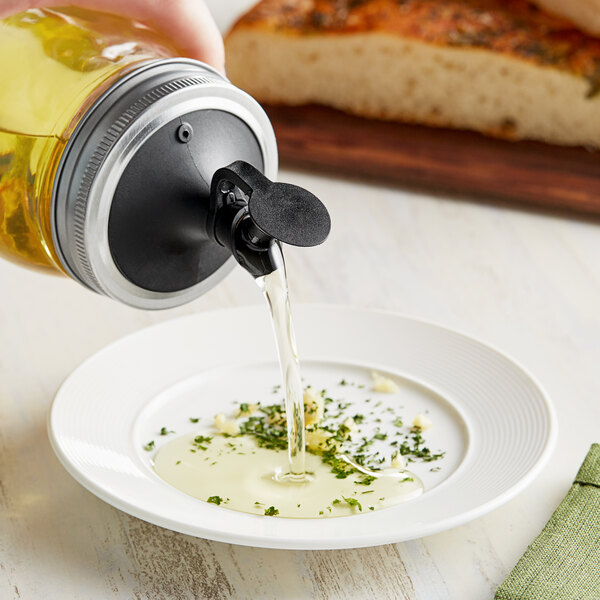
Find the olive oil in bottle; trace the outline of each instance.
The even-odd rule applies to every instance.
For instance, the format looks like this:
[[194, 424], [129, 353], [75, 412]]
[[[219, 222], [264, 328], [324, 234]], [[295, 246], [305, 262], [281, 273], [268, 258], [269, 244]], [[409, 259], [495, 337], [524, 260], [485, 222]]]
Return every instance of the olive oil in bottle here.
[[0, 20], [0, 256], [32, 266], [58, 271], [61, 267], [52, 243], [50, 216], [50, 204], [54, 177], [63, 150], [79, 118], [113, 81], [134, 65], [146, 60], [176, 56], [176, 51], [169, 43], [144, 26], [112, 15], [69, 8], [55, 10], [45, 9], [30, 10]]

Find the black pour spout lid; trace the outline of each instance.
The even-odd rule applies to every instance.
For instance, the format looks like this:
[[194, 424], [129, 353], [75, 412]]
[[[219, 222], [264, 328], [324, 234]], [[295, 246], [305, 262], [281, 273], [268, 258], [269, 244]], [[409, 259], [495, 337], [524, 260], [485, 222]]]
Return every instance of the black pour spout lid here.
[[330, 232], [331, 222], [326, 208], [318, 198], [305, 189], [295, 185], [270, 181], [261, 171], [245, 161], [238, 161], [217, 170], [212, 179], [207, 230], [219, 244], [228, 248], [239, 263], [255, 277], [265, 275], [276, 269], [279, 253], [272, 253], [272, 245], [278, 242], [301, 247], [315, 246], [324, 242]]

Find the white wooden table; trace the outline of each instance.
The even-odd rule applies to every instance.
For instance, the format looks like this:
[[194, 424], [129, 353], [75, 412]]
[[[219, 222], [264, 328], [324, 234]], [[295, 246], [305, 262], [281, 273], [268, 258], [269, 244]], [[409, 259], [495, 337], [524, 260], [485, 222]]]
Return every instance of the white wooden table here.
[[178, 309], [160, 313], [139, 312], [93, 294], [64, 278], [39, 275], [0, 260], [0, 598], [57, 600], [126, 598], [173, 599], [396, 599], [443, 600], [488, 599], [564, 496], [590, 444], [600, 439], [600, 224], [333, 179], [284, 170], [279, 178], [306, 186], [327, 202], [334, 224], [331, 238], [323, 247], [286, 252], [293, 300], [390, 309], [456, 328], [498, 346], [524, 363], [544, 383], [557, 408], [560, 428], [557, 452], [536, 482], [517, 498], [487, 516], [452, 531], [407, 543], [348, 551], [281, 551], [239, 547], [192, 538], [156, 527], [126, 515], [100, 501], [70, 478], [54, 457], [46, 435], [46, 415], [54, 393], [63, 379], [87, 356], [117, 338], [152, 323], [194, 312], [263, 301], [250, 278], [240, 269], [200, 300]]

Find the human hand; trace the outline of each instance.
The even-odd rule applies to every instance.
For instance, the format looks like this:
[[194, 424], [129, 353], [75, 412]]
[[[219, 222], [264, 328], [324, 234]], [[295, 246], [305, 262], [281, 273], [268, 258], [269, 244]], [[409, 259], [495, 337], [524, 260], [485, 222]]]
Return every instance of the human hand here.
[[[166, 35], [185, 56], [203, 61], [224, 72], [224, 53], [222, 37], [203, 0], [73, 0], [69, 3], [87, 9], [111, 13], [139, 21]], [[32, 8], [54, 7], [61, 3], [54, 0], [0, 0], [0, 19], [7, 16]]]

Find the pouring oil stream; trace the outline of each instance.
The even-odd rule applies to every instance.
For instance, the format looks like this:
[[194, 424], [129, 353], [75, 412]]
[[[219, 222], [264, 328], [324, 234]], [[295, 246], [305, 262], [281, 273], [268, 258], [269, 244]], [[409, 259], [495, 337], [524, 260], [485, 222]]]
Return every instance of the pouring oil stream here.
[[286, 271], [282, 253], [279, 244], [275, 243], [274, 251], [278, 253], [280, 258], [279, 267], [272, 272], [256, 279], [257, 284], [263, 293], [269, 305], [279, 358], [280, 368], [284, 387], [288, 441], [289, 473], [283, 476], [288, 482], [305, 482], [305, 424], [302, 382], [301, 377], [287, 283]]

